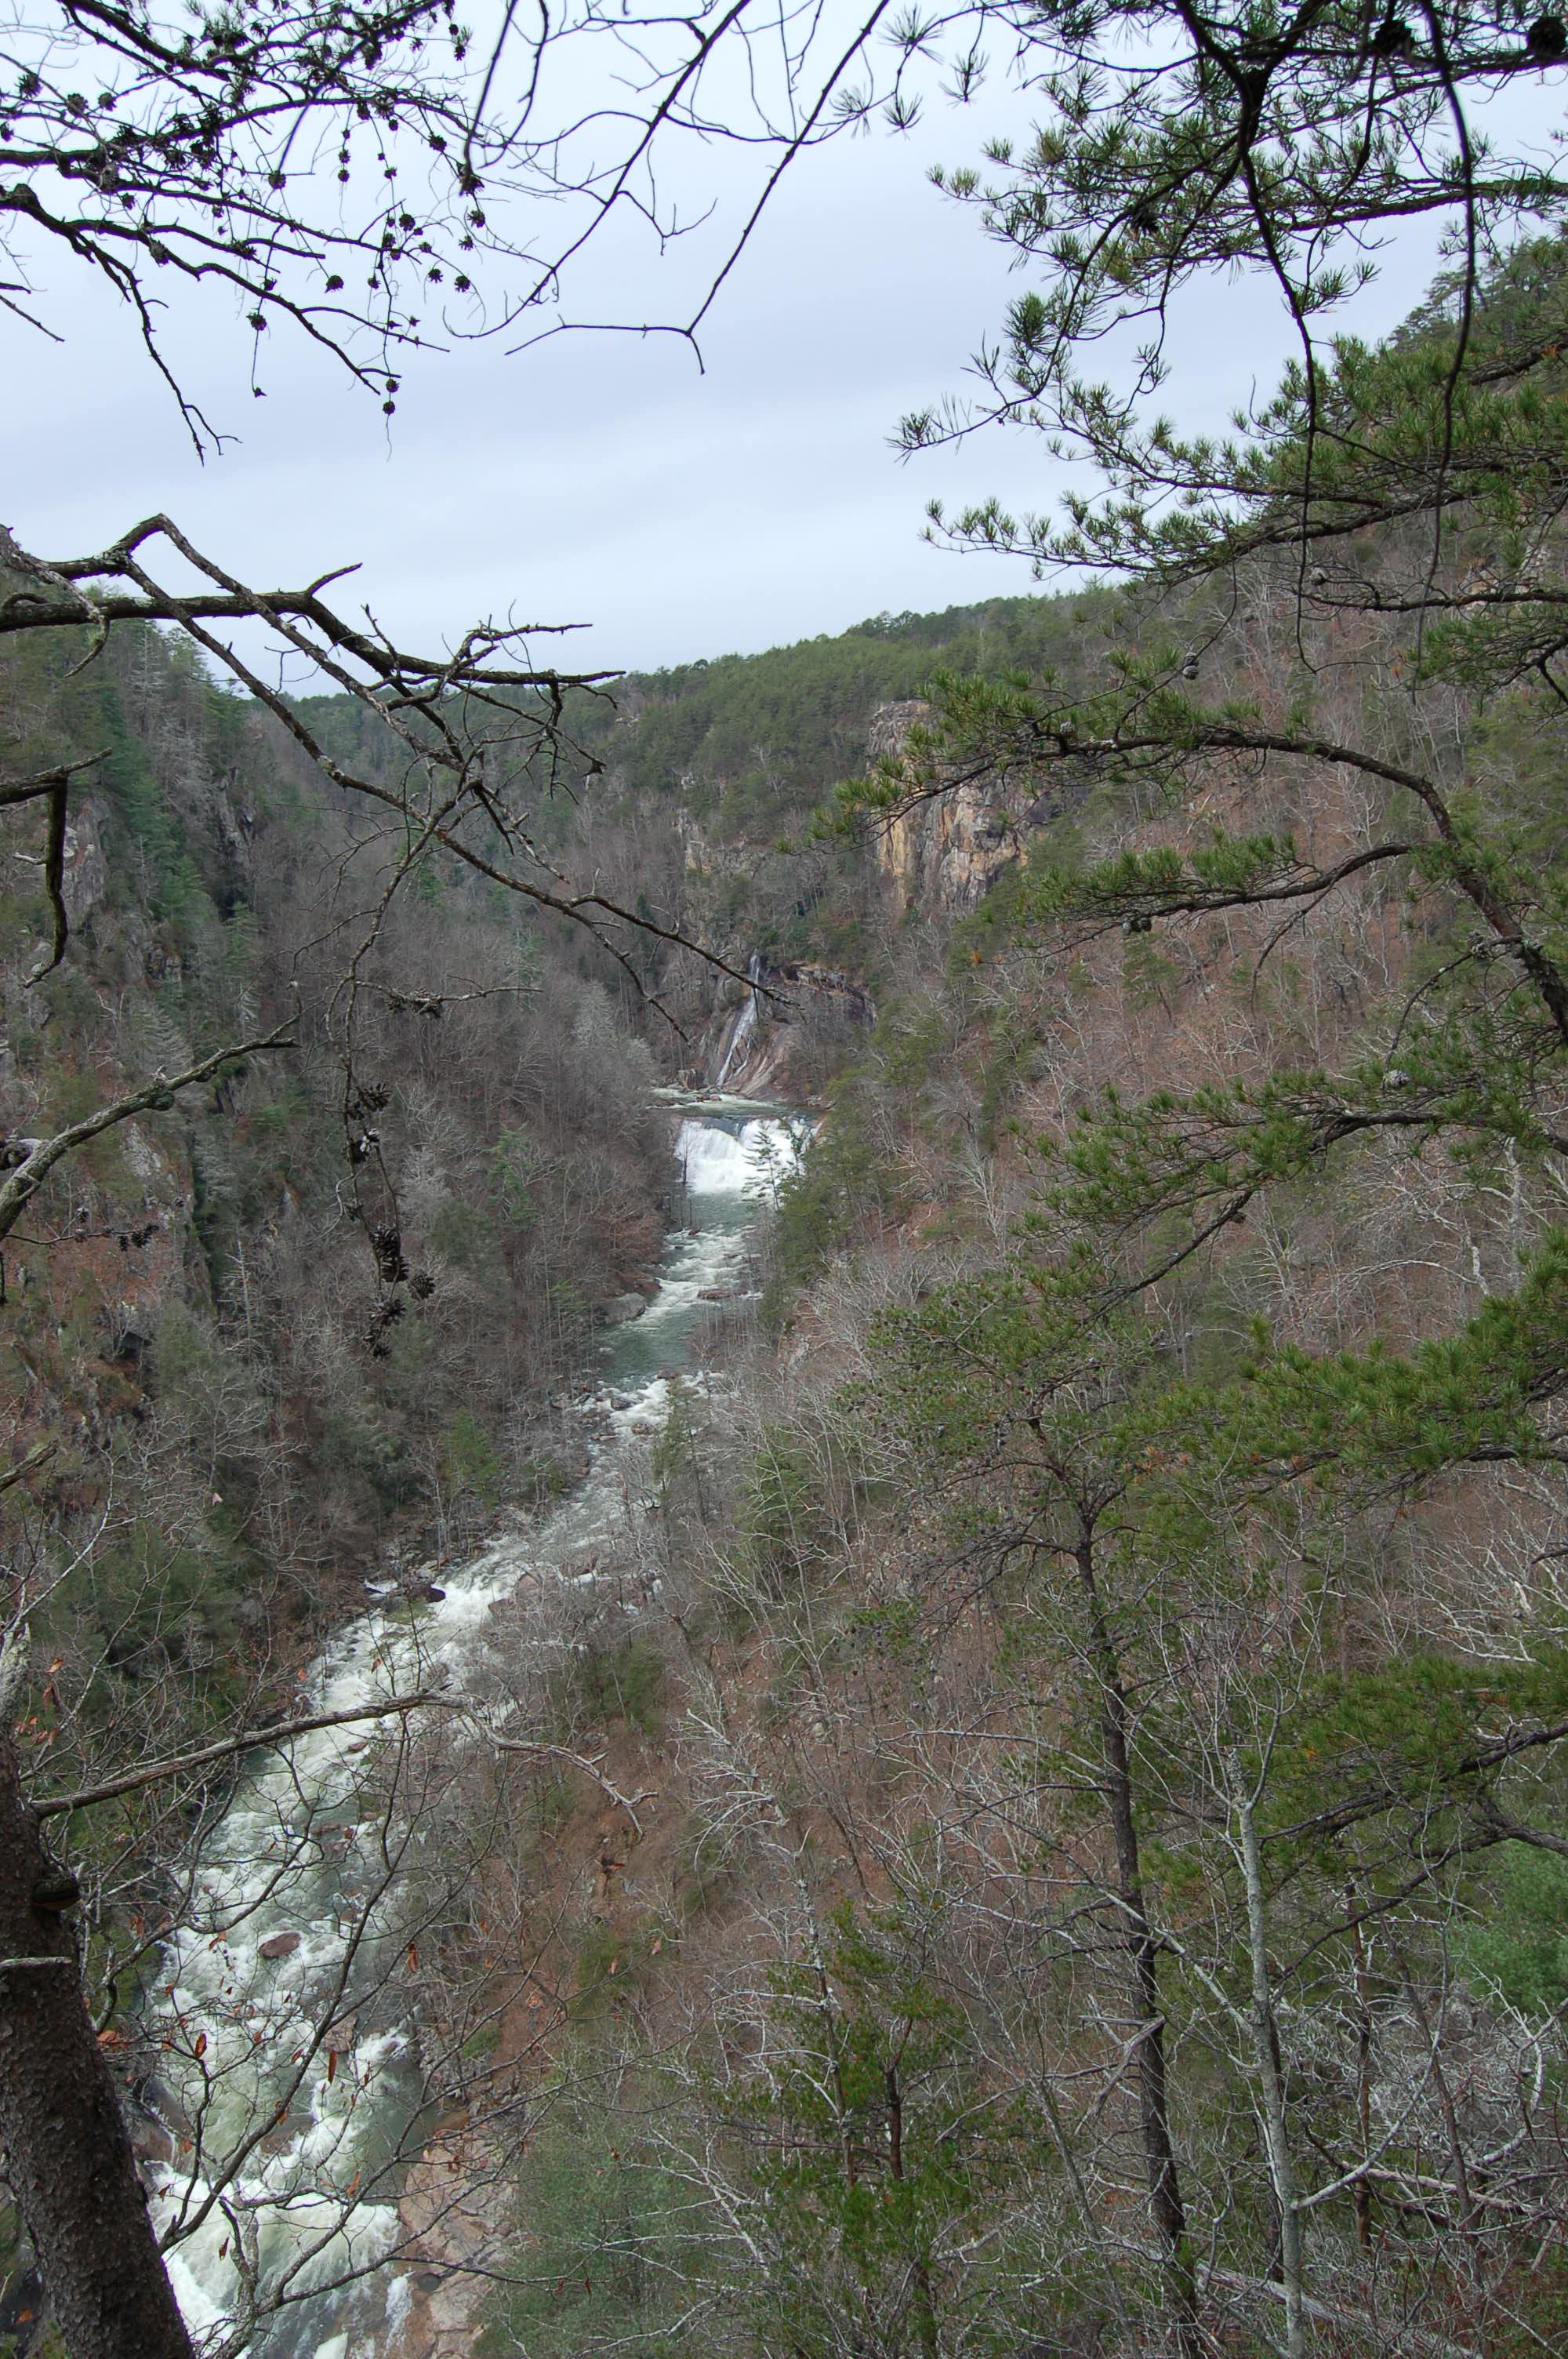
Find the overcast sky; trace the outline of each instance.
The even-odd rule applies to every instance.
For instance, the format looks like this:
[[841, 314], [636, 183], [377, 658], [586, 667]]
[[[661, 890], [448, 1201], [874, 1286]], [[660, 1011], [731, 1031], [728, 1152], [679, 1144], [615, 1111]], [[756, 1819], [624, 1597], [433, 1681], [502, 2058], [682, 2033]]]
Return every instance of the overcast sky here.
[[[1047, 504], [1052, 476], [1038, 437], [995, 435], [902, 465], [888, 445], [902, 413], [961, 385], [966, 360], [1018, 285], [974, 221], [928, 186], [925, 166], [973, 156], [982, 125], [945, 112], [907, 137], [846, 138], [801, 161], [720, 299], [705, 336], [706, 375], [677, 342], [581, 335], [515, 357], [485, 344], [410, 364], [389, 439], [375, 404], [280, 328], [268, 341], [265, 401], [249, 397], [247, 333], [225, 307], [178, 314], [178, 344], [216, 421], [243, 439], [202, 467], [121, 315], [87, 284], [55, 276], [50, 320], [67, 342], [16, 348], [0, 383], [0, 431], [9, 454], [3, 517], [37, 553], [56, 557], [102, 547], [137, 516], [159, 507], [246, 579], [298, 583], [335, 563], [362, 560], [363, 595], [406, 644], [447, 644], [481, 614], [587, 624], [569, 661], [643, 669], [835, 631], [880, 610], [930, 609], [1031, 588], [1027, 569], [1011, 560], [962, 557], [921, 545], [924, 503], [999, 494], [1014, 506]], [[1269, 289], [1247, 284], [1207, 288], [1180, 316], [1173, 390], [1185, 422], [1217, 424], [1254, 386], [1271, 386], [1288, 346], [1287, 327]], [[1368, 328], [1393, 321], [1428, 282], [1434, 249], [1428, 233], [1400, 252], [1358, 315]], [[633, 308], [661, 309], [658, 263], [643, 249], [603, 266], [629, 275]], [[736, 159], [715, 156], [719, 188]]]

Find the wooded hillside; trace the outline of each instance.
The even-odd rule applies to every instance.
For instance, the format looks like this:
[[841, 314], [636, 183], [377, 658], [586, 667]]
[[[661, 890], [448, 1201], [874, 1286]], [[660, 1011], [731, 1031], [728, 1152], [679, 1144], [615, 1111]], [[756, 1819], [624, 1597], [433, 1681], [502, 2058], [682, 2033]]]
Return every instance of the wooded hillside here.
[[1568, 1990], [1563, 1538], [1563, 812], [1558, 790], [1562, 245], [1541, 244], [1495, 273], [1464, 331], [1451, 293], [1382, 351], [1343, 348], [1329, 392], [1287, 385], [1261, 457], [1225, 461], [1245, 495], [1200, 568], [1173, 525], [1173, 576], [1074, 651], [1079, 679], [939, 680], [927, 718], [839, 801], [868, 837], [982, 784], [1039, 823], [972, 915], [913, 911], [882, 938], [879, 1019], [774, 1226], [773, 1281], [739, 1397], [681, 1405], [657, 1456], [680, 1706], [661, 1766], [687, 1814], [685, 1856], [608, 1912], [623, 1993], [601, 1981], [518, 2200], [520, 2291], [501, 2303], [494, 2348], [919, 2353], [1164, 2350], [1525, 2353], [1562, 2338], [1568, 2161], [1559, 2119]]
[[[1197, 527], [1188, 506], [1126, 593], [1006, 602], [629, 682], [570, 715], [579, 761], [539, 818], [550, 858], [662, 929], [624, 961], [439, 855], [416, 875], [355, 962], [386, 854], [267, 720], [147, 632], [7, 658], [4, 707], [18, 767], [101, 757], [65, 851], [72, 960], [39, 981], [52, 911], [16, 865], [5, 994], [7, 1125], [30, 1136], [244, 1031], [289, 1035], [62, 1163], [6, 1243], [5, 1374], [20, 1442], [49, 1453], [6, 1503], [17, 1560], [52, 1570], [21, 1740], [57, 1785], [267, 1701], [393, 1538], [471, 1549], [490, 1510], [557, 1492], [582, 1461], [558, 1399], [589, 1363], [595, 1304], [651, 1279], [669, 1205], [668, 1119], [650, 1093], [741, 1004], [748, 956], [847, 973], [877, 1016], [817, 1044], [827, 1118], [766, 1230], [766, 1293], [724, 1309], [708, 1381], [668, 1384], [659, 1422], [617, 1442], [622, 1512], [586, 1572], [516, 1590], [493, 1658], [533, 1732], [515, 1777], [449, 1752], [430, 1825], [462, 1870], [407, 1951], [423, 2037], [445, 2057], [438, 2168], [483, 2177], [470, 2241], [419, 2245], [426, 2276], [468, 2286], [457, 2339], [536, 2359], [747, 2348], [777, 2359], [1011, 2359], [1019, 2353], [1519, 2354], [1556, 2347], [1568, 2319], [1568, 2162], [1560, 2117], [1568, 2001], [1568, 1625], [1562, 1589], [1568, 921], [1561, 777], [1563, 246], [1542, 241], [1495, 267], [1468, 314], [1450, 287], [1382, 348], [1339, 347], [1327, 386], [1287, 380], [1253, 447], [1170, 456], [1228, 487]], [[81, 1856], [105, 2029], [152, 1936], [147, 1897], [183, 1838], [168, 1800]], [[364, 1166], [386, 1170], [399, 1275], [347, 1195]], [[363, 706], [311, 706], [317, 735], [365, 762]], [[685, 964], [670, 932], [706, 942], [730, 972]], [[333, 1026], [354, 992], [352, 1066]]]

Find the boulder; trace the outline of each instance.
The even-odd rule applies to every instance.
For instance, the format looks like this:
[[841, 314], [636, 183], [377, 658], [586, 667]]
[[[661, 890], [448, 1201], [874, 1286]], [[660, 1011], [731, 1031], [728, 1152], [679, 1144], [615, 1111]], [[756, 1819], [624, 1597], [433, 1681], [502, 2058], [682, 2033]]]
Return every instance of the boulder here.
[[259, 2150], [269, 2156], [286, 2154], [313, 2126], [309, 2113], [297, 2112], [288, 2114], [261, 2139]]
[[132, 2113], [128, 2125], [133, 2152], [138, 2163], [171, 2165], [176, 2158], [177, 2143], [171, 2131], [163, 2124], [146, 2114]]

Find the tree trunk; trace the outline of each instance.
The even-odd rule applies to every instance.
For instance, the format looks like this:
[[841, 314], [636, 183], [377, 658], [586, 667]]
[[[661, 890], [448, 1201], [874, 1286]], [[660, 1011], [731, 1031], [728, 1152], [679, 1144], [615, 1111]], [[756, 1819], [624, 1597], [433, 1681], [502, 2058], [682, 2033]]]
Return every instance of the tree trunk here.
[[1268, 1958], [1265, 1904], [1255, 1816], [1238, 1760], [1232, 1755], [1227, 1761], [1245, 1886], [1255, 2064], [1261, 2091], [1271, 2173], [1279, 2215], [1279, 2267], [1285, 2303], [1287, 2359], [1306, 2359], [1301, 2215], [1298, 2210]]
[[[938, 2345], [935, 2299], [928, 2265], [917, 2251], [911, 2257], [911, 2275], [915, 2292], [914, 2311], [917, 2341], [924, 2359], [936, 2359]], [[896, 2064], [890, 2064], [883, 2072], [888, 2109], [890, 2177], [900, 2185], [904, 2181], [903, 2094]]]
[[[1357, 2116], [1363, 2171], [1369, 2166], [1371, 2152], [1370, 2095], [1372, 2024], [1369, 1999], [1370, 1987], [1366, 1943], [1357, 1908], [1354, 1885], [1346, 1886], [1346, 1916], [1351, 1927], [1357, 2036]], [[1369, 2253], [1372, 2244], [1370, 2190], [1365, 2174], [1356, 2178], [1353, 2196], [1358, 2248]]]
[[1170, 2123], [1163, 2034], [1164, 2018], [1158, 1977], [1159, 1941], [1149, 1923], [1144, 1904], [1128, 1743], [1129, 1712], [1117, 1653], [1103, 1611], [1095, 1571], [1092, 1527], [1083, 1522], [1075, 1555], [1088, 1622], [1091, 1658], [1098, 1690], [1100, 1736], [1118, 1862], [1119, 1913], [1137, 2025], [1137, 2079], [1145, 2172], [1153, 2215], [1166, 2255], [1171, 2301], [1184, 2351], [1199, 2351], [1197, 2285]]
[[35, 1899], [58, 1872], [44, 1848], [39, 1820], [25, 1800], [15, 1747], [0, 1732], [0, 2128], [7, 2180], [32, 2240], [66, 2349], [73, 2359], [193, 2359], [192, 2349], [157, 2248], [111, 2075], [82, 2002], [73, 1941], [59, 1907], [40, 1908]]

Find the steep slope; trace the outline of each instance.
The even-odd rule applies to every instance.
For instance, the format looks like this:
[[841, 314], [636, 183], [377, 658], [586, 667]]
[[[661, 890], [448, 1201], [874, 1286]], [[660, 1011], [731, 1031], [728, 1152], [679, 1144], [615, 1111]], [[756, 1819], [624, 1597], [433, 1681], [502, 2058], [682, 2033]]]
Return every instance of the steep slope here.
[[[1002, 770], [1053, 799], [975, 899], [912, 859], [866, 1037], [774, 1225], [774, 1276], [740, 1380], [671, 1418], [643, 1541], [665, 1567], [667, 1675], [684, 1714], [648, 1774], [687, 1825], [688, 1852], [563, 1919], [563, 1941], [618, 1966], [560, 2042], [518, 2203], [517, 2285], [496, 2296], [495, 2349], [816, 2353], [1272, 2351], [1288, 2300], [1307, 2349], [1520, 2352], [1562, 2339], [1568, 2145], [1536, 2097], [1563, 2075], [1565, 1789], [1563, 1135], [1564, 832], [1561, 796], [1561, 247], [1529, 251], [1487, 291], [1455, 425], [1454, 318], [1440, 305], [1384, 355], [1346, 354], [1333, 463], [1448, 488], [1460, 447], [1476, 480], [1435, 541], [1429, 514], [1334, 544], [1318, 577], [1270, 548], [1167, 616], [1130, 610], [1123, 655], [1084, 696], [939, 689], [948, 732], [850, 797], [873, 824], [927, 811]], [[1303, 444], [1282, 436], [1259, 495], [1266, 526], [1290, 517]]]
[[[30, 810], [8, 813], [3, 1072], [5, 1132], [42, 1136], [146, 1082], [281, 1024], [292, 1045], [229, 1062], [206, 1086], [110, 1130], [59, 1167], [6, 1245], [0, 1382], [16, 1442], [52, 1448], [33, 1549], [83, 1530], [112, 1494], [116, 1532], [80, 1601], [62, 1592], [50, 1611], [87, 1675], [108, 1632], [133, 1689], [173, 1658], [210, 1662], [223, 1691], [288, 1667], [291, 1621], [316, 1627], [404, 1526], [447, 1547], [501, 1496], [556, 1482], [551, 1399], [593, 1355], [599, 1303], [638, 1284], [656, 1261], [671, 1167], [650, 1063], [601, 990], [562, 964], [548, 936], [475, 888], [454, 864], [426, 872], [412, 907], [394, 905], [367, 962], [361, 949], [382, 857], [284, 740], [156, 635], [117, 634], [97, 661], [73, 673], [80, 647], [6, 653], [0, 711], [16, 769], [100, 755], [65, 846], [70, 948], [58, 971], [30, 983], [50, 934]], [[335, 1014], [356, 954], [366, 1002], [357, 1012], [356, 1086], [398, 1203], [416, 1299], [388, 1325], [366, 1241], [344, 1206], [353, 1155]], [[230, 1648], [238, 1615], [254, 1628], [242, 1661]]]

